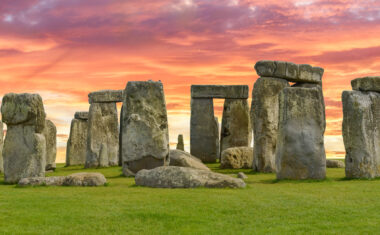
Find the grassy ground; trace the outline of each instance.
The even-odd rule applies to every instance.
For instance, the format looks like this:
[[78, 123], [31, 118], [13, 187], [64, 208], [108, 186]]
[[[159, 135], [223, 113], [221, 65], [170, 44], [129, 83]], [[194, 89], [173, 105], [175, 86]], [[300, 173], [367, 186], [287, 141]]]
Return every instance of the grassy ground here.
[[[121, 177], [121, 169], [117, 167], [102, 169], [85, 170], [80, 167], [65, 168], [59, 164], [57, 171], [48, 175], [64, 175], [84, 171], [94, 171], [104, 173], [109, 183], [106, 187], [34, 187], [20, 188], [13, 185], [1, 184], [4, 179], [0, 176], [0, 234], [250, 234], [265, 233], [286, 234], [303, 233], [326, 234], [357, 234], [380, 233], [380, 180], [344, 180], [344, 169], [328, 169], [326, 181], [286, 181], [276, 182], [274, 174], [255, 174], [248, 170], [243, 171], [249, 176], [246, 189], [154, 189], [134, 186], [134, 179]], [[219, 170], [215, 164], [209, 166], [217, 172], [235, 175], [238, 171], [232, 170]]]

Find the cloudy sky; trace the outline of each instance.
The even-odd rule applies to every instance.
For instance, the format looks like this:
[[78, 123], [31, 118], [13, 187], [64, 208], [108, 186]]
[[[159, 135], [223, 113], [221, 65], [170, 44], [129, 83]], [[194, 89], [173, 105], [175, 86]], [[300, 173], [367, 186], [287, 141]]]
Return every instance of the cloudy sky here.
[[[47, 115], [58, 127], [59, 159], [64, 159], [64, 151], [69, 132], [69, 125], [75, 111], [88, 110], [87, 93], [102, 89], [123, 89], [130, 80], [161, 80], [164, 84], [169, 118], [170, 138], [173, 144], [178, 134], [183, 132], [187, 145], [189, 140], [190, 84], [247, 84], [251, 88], [258, 77], [253, 68], [256, 61], [264, 59], [291, 61], [297, 63], [307, 63], [325, 68], [323, 83], [327, 117], [326, 144], [330, 156], [342, 155], [341, 124], [342, 118], [341, 91], [350, 89], [350, 81], [357, 77], [380, 74], [380, 1], [372, 0], [183, 0], [80, 0], [0, 0], [0, 96], [10, 92], [39, 92], [43, 98]], [[216, 114], [220, 117], [223, 101], [218, 99], [215, 103]]]

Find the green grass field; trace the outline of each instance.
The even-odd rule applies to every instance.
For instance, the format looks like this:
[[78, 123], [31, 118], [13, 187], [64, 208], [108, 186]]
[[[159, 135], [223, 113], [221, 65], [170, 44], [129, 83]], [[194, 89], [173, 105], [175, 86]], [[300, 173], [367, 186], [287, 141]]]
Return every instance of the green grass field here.
[[[344, 169], [327, 169], [327, 180], [319, 181], [275, 181], [275, 174], [256, 174], [248, 170], [243, 170], [249, 177], [246, 189], [209, 189], [205, 188], [189, 189], [155, 189], [134, 186], [134, 178], [121, 177], [121, 167], [86, 170], [79, 167], [66, 168], [60, 164], [55, 172], [47, 175], [65, 175], [77, 172], [88, 171], [101, 172], [107, 177], [108, 185], [104, 187], [60, 187], [46, 186], [21, 188], [14, 185], [0, 184], [0, 234], [251, 234], [264, 233], [287, 234], [302, 233], [325, 234], [376, 234], [380, 232], [380, 180], [344, 180]], [[234, 175], [241, 170], [219, 170], [216, 163], [210, 166], [214, 171]], [[0, 182], [4, 181], [1, 175]]]

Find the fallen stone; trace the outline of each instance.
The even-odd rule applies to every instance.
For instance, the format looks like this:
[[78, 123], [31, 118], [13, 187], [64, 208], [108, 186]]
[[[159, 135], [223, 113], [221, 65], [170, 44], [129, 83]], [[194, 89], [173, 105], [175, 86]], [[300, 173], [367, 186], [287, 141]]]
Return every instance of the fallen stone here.
[[324, 135], [325, 125], [324, 106], [322, 93], [319, 88], [301, 88], [289, 87], [282, 90], [279, 100], [280, 104], [279, 125], [276, 150], [276, 167], [277, 179], [321, 179], [325, 178], [326, 170], [326, 161], [324, 145]]
[[[117, 112], [116, 103], [91, 103], [89, 112], [88, 129], [88, 135], [87, 146], [86, 161], [85, 168], [100, 167], [117, 166], [119, 159], [119, 139], [118, 116]], [[103, 158], [108, 158], [108, 162], [106, 159]]]
[[255, 83], [252, 92], [252, 98], [251, 111], [253, 123], [254, 143], [254, 159], [255, 163], [253, 166], [254, 170], [261, 172], [275, 172], [275, 153], [277, 141], [278, 124], [279, 116], [279, 94], [284, 88], [289, 87], [289, 83], [283, 79], [268, 77], [260, 77]]
[[178, 135], [178, 140], [176, 148], [177, 150], [181, 150], [184, 151], [184, 144], [183, 135], [181, 134]]
[[169, 166], [162, 166], [154, 169], [148, 170], [142, 170], [137, 173], [135, 179], [136, 185], [141, 186], [146, 186], [156, 188], [194, 188], [198, 187], [219, 188], [244, 188], [246, 185], [243, 180], [231, 177], [230, 176], [212, 172], [212, 171], [201, 170], [187, 167]]
[[170, 166], [190, 167], [192, 168], [204, 170], [210, 170], [207, 166], [203, 164], [201, 160], [197, 158], [186, 152], [179, 150], [170, 150]]
[[84, 120], [88, 120], [89, 116], [89, 112], [76, 112], [74, 116], [75, 119]]
[[169, 164], [169, 141], [168, 124], [165, 98], [162, 83], [151, 81], [138, 81], [136, 82], [128, 82], [125, 92], [123, 123], [124, 123], [122, 137], [123, 173], [130, 172], [135, 173], [143, 169], [150, 169]]
[[21, 179], [18, 183], [19, 186], [102, 186], [106, 184], [106, 178], [100, 173], [75, 173], [68, 176], [41, 177], [33, 177], [25, 178]]
[[368, 77], [358, 78], [351, 81], [352, 88], [353, 90], [362, 91], [369, 91], [380, 92], [380, 76], [375, 76], [371, 77]]
[[3, 154], [4, 137], [3, 123], [0, 120], [0, 173], [4, 173], [3, 162], [3, 156], [2, 152]]
[[374, 92], [348, 91], [344, 91], [342, 95], [343, 111], [343, 124], [342, 126], [343, 138], [346, 151], [345, 164], [345, 172], [347, 178], [374, 178], [380, 176], [380, 93]]
[[61, 186], [65, 180], [66, 177], [64, 176], [55, 176], [53, 177], [36, 177], [22, 178], [18, 183], [19, 186]]
[[86, 160], [86, 155], [88, 126], [88, 122], [87, 120], [79, 119], [73, 119], [71, 123], [70, 133], [69, 138], [67, 142], [66, 157], [66, 166], [80, 165], [84, 165]]
[[233, 147], [246, 146], [251, 146], [252, 132], [250, 122], [249, 107], [246, 99], [226, 99], [224, 105], [222, 123], [220, 145], [220, 152], [222, 152], [226, 149]]
[[240, 172], [237, 174], [237, 178], [244, 179], [242, 180], [249, 178], [246, 176], [247, 175], [242, 172]]
[[210, 97], [205, 99], [191, 99], [191, 110], [190, 133], [190, 154], [202, 160], [202, 162], [215, 162], [219, 157], [219, 135], [218, 124], [214, 116], [214, 112], [213, 101]]
[[251, 169], [253, 166], [254, 159], [253, 158], [253, 148], [251, 147], [232, 147], [234, 148], [229, 148], [223, 151], [221, 155], [221, 161], [220, 168], [225, 169]]
[[216, 98], [237, 99], [246, 99], [248, 98], [248, 94], [249, 88], [247, 85], [192, 85], [191, 88], [191, 97], [194, 98]]
[[89, 96], [89, 102], [90, 104], [95, 103], [109, 103], [122, 102], [123, 100], [123, 90], [100, 90], [102, 91], [97, 91], [89, 93], [88, 98]]
[[56, 162], [55, 164], [56, 159], [57, 149], [57, 144], [56, 139], [57, 131], [56, 127], [52, 121], [46, 119], [45, 123], [45, 127], [43, 133], [44, 136], [46, 141], [46, 162], [45, 169], [46, 171], [55, 169], [56, 167]]
[[329, 168], [345, 168], [345, 166], [344, 162], [338, 160], [326, 159], [326, 167]]

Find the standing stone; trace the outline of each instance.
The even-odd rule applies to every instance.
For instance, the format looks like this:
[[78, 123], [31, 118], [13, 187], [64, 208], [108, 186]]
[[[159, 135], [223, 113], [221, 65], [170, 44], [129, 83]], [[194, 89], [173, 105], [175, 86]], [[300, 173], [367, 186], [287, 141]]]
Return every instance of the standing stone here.
[[82, 111], [80, 116], [78, 111], [71, 123], [70, 134], [67, 144], [66, 157], [66, 166], [79, 165], [84, 165], [86, 160], [87, 137], [88, 127], [88, 111], [86, 116]]
[[215, 162], [219, 155], [218, 153], [219, 151], [218, 145], [219, 141], [219, 135], [218, 126], [215, 120], [213, 102], [212, 98], [203, 98], [205, 99], [192, 98], [191, 102], [190, 143], [190, 154], [200, 159], [204, 162]]
[[254, 154], [253, 158], [256, 162], [252, 165], [258, 172], [275, 172], [275, 155], [277, 140], [279, 113], [279, 103], [278, 101], [280, 92], [289, 85], [287, 81], [283, 79], [267, 77], [261, 77], [255, 82], [252, 94], [252, 101], [251, 110], [253, 123], [254, 141]]
[[253, 157], [253, 148], [251, 147], [233, 147], [225, 150], [221, 153], [221, 155], [220, 168], [225, 169], [241, 169], [243, 168], [248, 169], [252, 169], [254, 160]]
[[123, 123], [122, 144], [123, 172], [126, 176], [135, 174], [142, 169], [150, 169], [169, 164], [169, 141], [168, 124], [165, 98], [162, 83], [151, 81], [134, 81], [127, 84], [125, 92]]
[[343, 138], [346, 151], [345, 166], [346, 178], [372, 178], [380, 176], [380, 93], [374, 92], [348, 91], [344, 91], [342, 95], [343, 109]]
[[326, 170], [326, 159], [324, 145], [324, 138], [325, 122], [323, 98], [321, 94], [320, 88], [310, 88], [290, 87], [284, 89], [280, 94], [279, 102], [280, 104], [279, 125], [276, 152], [276, 167], [277, 179], [321, 179], [325, 178]]
[[46, 119], [45, 123], [45, 127], [43, 133], [44, 136], [46, 141], [46, 164], [45, 169], [46, 171], [50, 170], [54, 170], [56, 167], [56, 162], [55, 164], [56, 159], [57, 149], [57, 144], [56, 137], [57, 131], [56, 127], [52, 121]]
[[219, 136], [220, 131], [220, 127], [218, 119], [218, 117], [214, 117], [214, 124], [216, 127], [214, 130], [214, 136], [217, 136], [216, 140], [215, 138], [216, 144], [216, 148], [217, 152], [216, 157], [218, 159], [220, 159], [220, 153], [221, 155], [220, 148], [220, 134]]
[[184, 151], [184, 142], [183, 135], [181, 134], [178, 135], [178, 140], [176, 148], [177, 150], [181, 150]]
[[125, 128], [124, 125], [125, 127], [124, 120], [124, 116], [123, 116], [125, 112], [124, 111], [124, 103], [121, 108], [120, 116], [119, 133], [119, 160], [118, 165], [121, 166], [122, 166], [122, 138], [123, 128]]
[[250, 124], [250, 120], [249, 109], [248, 104], [246, 99], [226, 99], [224, 105], [222, 121], [221, 135], [220, 144], [220, 152], [222, 152], [226, 149], [233, 147], [237, 147], [250, 146], [252, 137], [252, 132]]
[[21, 178], [30, 177], [43, 177], [45, 174], [46, 150], [46, 141], [44, 135], [40, 133], [44, 130], [45, 122], [45, 113], [42, 100], [39, 94], [18, 94], [10, 93], [3, 96], [1, 111], [2, 115], [2, 119], [7, 125], [7, 134], [4, 143], [3, 155], [4, 177], [4, 181], [8, 183], [17, 183]]
[[3, 124], [0, 120], [0, 173], [3, 173], [4, 172], [3, 163], [3, 153], [4, 137]]
[[[119, 153], [118, 154], [119, 148], [118, 117], [116, 103], [92, 103], [89, 110], [88, 131], [87, 147], [86, 162], [85, 166], [86, 168], [103, 166], [101, 167], [114, 166], [118, 165]], [[108, 157], [108, 163], [103, 159]], [[100, 161], [102, 156], [102, 162]]]

